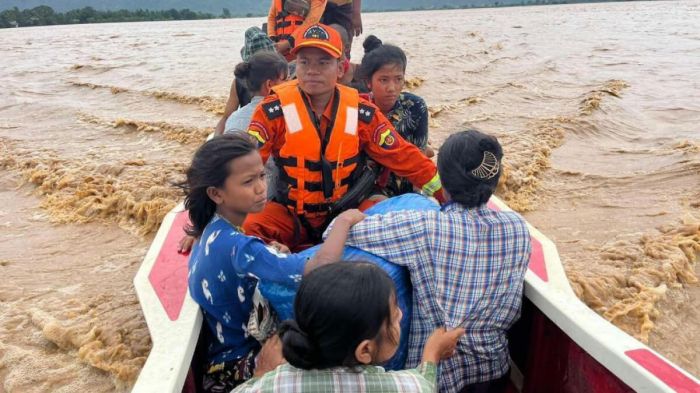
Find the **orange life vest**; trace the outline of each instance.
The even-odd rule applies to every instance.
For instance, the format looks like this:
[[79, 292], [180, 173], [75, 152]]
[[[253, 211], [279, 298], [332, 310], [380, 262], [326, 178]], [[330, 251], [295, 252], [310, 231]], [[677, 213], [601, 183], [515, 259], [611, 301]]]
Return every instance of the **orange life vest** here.
[[284, 10], [283, 0], [275, 0], [275, 8], [276, 12], [274, 30], [274, 35], [269, 38], [276, 42], [284, 39], [288, 39], [292, 37], [292, 33], [300, 26], [304, 23], [305, 18], [302, 16], [291, 14]]
[[303, 214], [309, 217], [324, 215], [330, 210], [331, 204], [339, 199], [347, 192], [352, 180], [352, 174], [358, 164], [360, 156], [360, 143], [358, 135], [358, 114], [359, 96], [358, 91], [338, 84], [331, 105], [333, 122], [329, 124], [324, 134], [320, 129], [307, 97], [301, 91], [296, 80], [272, 88], [278, 96], [286, 127], [285, 142], [275, 160], [280, 170], [280, 185], [277, 200], [295, 210], [297, 214]]

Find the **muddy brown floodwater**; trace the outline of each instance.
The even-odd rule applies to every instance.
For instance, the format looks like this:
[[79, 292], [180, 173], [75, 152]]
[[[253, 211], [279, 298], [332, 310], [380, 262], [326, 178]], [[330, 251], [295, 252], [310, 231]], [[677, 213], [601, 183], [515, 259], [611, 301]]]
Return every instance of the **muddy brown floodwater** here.
[[[432, 114], [430, 138], [436, 147], [452, 132], [474, 126], [498, 136], [505, 148], [505, 175], [497, 194], [556, 242], [574, 290], [591, 308], [697, 376], [700, 372], [700, 290], [697, 259], [700, 249], [700, 77], [700, 3], [671, 1], [526, 7], [364, 15], [365, 31], [406, 49], [411, 90], [425, 98]], [[192, 153], [214, 126], [222, 110], [246, 27], [263, 23], [261, 18], [252, 19], [62, 26], [0, 30], [0, 276], [0, 392], [41, 392], [127, 391], [133, 383], [150, 350], [150, 340], [131, 282], [163, 215], [178, 202], [181, 193], [171, 185], [180, 179]], [[361, 36], [353, 49], [353, 59], [361, 59]]]

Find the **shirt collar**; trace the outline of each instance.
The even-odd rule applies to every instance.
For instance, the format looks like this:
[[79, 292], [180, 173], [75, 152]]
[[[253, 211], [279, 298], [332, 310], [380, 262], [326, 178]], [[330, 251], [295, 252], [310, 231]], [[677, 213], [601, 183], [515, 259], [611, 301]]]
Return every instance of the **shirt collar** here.
[[461, 211], [468, 212], [469, 210], [480, 211], [484, 209], [488, 209], [487, 205], [483, 204], [474, 208], [467, 208], [463, 205], [457, 202], [453, 201], [449, 201], [441, 207], [441, 212], [459, 212]]
[[[395, 102], [393, 106], [387, 113], [387, 117], [390, 117], [393, 113], [394, 111], [400, 107], [401, 102], [404, 98], [404, 94], [405, 93], [401, 92], [398, 98]], [[367, 94], [370, 100], [370, 101], [376, 105], [376, 103], [374, 100], [374, 96], [371, 92]]]
[[[335, 87], [333, 91], [333, 92], [322, 114], [322, 117], [326, 118], [326, 120], [330, 121], [332, 116], [332, 106], [334, 98], [335, 92]], [[311, 102], [311, 98], [306, 92], [302, 91], [301, 91], [306, 97], [309, 103]]]

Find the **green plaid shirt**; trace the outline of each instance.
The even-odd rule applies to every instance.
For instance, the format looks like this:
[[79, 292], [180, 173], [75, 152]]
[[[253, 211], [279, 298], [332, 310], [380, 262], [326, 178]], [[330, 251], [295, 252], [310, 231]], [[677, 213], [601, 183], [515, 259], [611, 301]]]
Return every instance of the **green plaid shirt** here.
[[387, 372], [382, 367], [376, 366], [341, 367], [319, 370], [302, 370], [287, 364], [282, 365], [260, 378], [254, 378], [234, 389], [233, 393], [339, 393], [344, 392], [387, 393], [431, 393], [436, 392], [437, 374], [437, 366], [433, 363], [423, 363], [414, 369]]

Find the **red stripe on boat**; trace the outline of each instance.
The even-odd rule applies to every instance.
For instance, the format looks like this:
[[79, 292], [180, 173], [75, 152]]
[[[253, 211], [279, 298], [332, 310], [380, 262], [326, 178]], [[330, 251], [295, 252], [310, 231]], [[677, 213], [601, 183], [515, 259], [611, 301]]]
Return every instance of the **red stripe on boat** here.
[[624, 352], [625, 354], [677, 392], [690, 393], [696, 393], [700, 392], [700, 385], [688, 377], [647, 349], [637, 349]]
[[531, 236], [531, 247], [532, 247], [529, 264], [529, 269], [536, 275], [541, 279], [546, 282], [548, 281], [548, 275], [547, 271], [543, 252], [542, 245], [539, 240]]
[[177, 253], [179, 240], [184, 236], [183, 227], [189, 222], [187, 212], [180, 212], [176, 216], [157, 257], [149, 276], [149, 280], [157, 295], [170, 320], [177, 320], [181, 311], [187, 291], [188, 285], [187, 274], [188, 276], [188, 255]]

